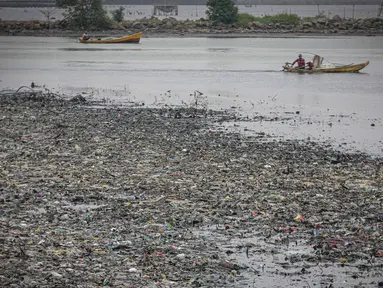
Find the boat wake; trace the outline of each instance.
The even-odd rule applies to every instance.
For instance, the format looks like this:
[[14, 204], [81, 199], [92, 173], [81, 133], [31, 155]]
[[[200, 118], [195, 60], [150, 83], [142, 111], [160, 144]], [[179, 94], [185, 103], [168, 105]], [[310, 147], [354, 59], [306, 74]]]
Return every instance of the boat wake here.
[[[63, 51], [142, 51], [142, 49], [130, 49], [114, 48], [110, 49], [104, 48], [59, 48], [56, 50]], [[106, 43], [105, 45], [107, 45]]]

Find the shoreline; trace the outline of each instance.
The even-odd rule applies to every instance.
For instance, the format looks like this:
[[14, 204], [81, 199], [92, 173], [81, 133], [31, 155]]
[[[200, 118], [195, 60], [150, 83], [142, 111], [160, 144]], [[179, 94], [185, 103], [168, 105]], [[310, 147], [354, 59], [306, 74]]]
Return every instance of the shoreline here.
[[[335, 19], [322, 18], [310, 20], [302, 20], [301, 22], [293, 24], [283, 23], [261, 23], [256, 21], [241, 25], [237, 24], [221, 24], [214, 26], [206, 20], [198, 20], [194, 21], [188, 20], [182, 21], [171, 18], [167, 18], [160, 20], [156, 18], [144, 19], [133, 21], [123, 21], [120, 23], [114, 23], [109, 27], [105, 29], [87, 30], [88, 34], [94, 37], [105, 37], [117, 35], [121, 36], [134, 34], [138, 32], [143, 32], [142, 38], [197, 37], [222, 38], [276, 38], [287, 37], [291, 38], [314, 37], [363, 36], [383, 36], [383, 20], [373, 18], [371, 19], [342, 19], [339, 17], [334, 17]], [[29, 36], [60, 37], [80, 37], [85, 32], [78, 29], [69, 29], [68, 24], [64, 20], [55, 22], [39, 21], [0, 21], [0, 36]]]
[[[259, 32], [254, 33], [250, 33], [228, 32], [224, 33], [210, 32], [211, 33], [189, 32], [184, 33], [170, 32], [165, 33], [163, 32], [144, 32], [140, 39], [157, 38], [222, 38], [226, 39], [235, 38], [314, 38], [329, 38], [352, 37], [378, 37], [383, 36], [383, 32], [367, 33], [369, 32], [341, 33], [311, 32], [312, 33], [286, 32], [274, 32], [261, 33]], [[22, 32], [10, 34], [0, 32], [0, 36], [17, 37], [23, 36], [24, 37], [54, 37], [79, 38], [82, 34], [81, 30], [77, 32], [69, 31], [40, 31], [32, 32], [28, 31], [26, 32]], [[130, 35], [136, 33], [123, 30], [114, 30], [106, 32], [90, 32], [91, 37], [100, 37], [119, 36]]]

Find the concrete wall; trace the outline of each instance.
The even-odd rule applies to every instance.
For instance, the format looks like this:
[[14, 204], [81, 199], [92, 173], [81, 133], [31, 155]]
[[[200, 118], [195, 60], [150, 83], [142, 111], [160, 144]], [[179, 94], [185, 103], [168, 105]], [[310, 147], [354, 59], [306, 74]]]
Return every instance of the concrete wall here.
[[0, 0], [0, 7], [46, 7], [55, 6], [55, 0], [9, 0]]
[[[311, 5], [354, 5], [380, 5], [382, 2], [382, 0], [234, 0], [235, 3], [239, 5]], [[207, 0], [103, 0], [106, 5], [165, 5], [163, 4], [172, 5], [205, 5]], [[0, 7], [40, 7], [55, 6], [55, 0], [0, 0]]]
[[238, 4], [242, 4], [265, 5], [319, 5], [355, 5], [380, 5], [382, 2], [382, 0], [236, 0], [235, 2]]
[[[233, 0], [236, 4], [241, 5], [280, 5], [339, 5], [380, 5], [382, 2], [382, 0]], [[104, 2], [113, 5], [164, 5], [164, 3], [171, 5], [205, 5], [207, 0], [104, 0]]]

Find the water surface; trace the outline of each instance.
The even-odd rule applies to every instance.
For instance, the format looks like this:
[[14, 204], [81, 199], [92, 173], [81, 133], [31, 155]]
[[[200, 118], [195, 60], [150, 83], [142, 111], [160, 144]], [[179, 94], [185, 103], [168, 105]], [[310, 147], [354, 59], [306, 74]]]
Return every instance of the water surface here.
[[[239, 129], [246, 127], [255, 131], [295, 138], [329, 141], [338, 146], [350, 147], [371, 153], [382, 153], [383, 65], [383, 37], [312, 37], [292, 39], [253, 39], [161, 38], [149, 39], [143, 38], [141, 44], [89, 45], [79, 43], [74, 38], [36, 37], [0, 37], [0, 88], [14, 88], [34, 82], [55, 90], [75, 95], [84, 92], [98, 99], [104, 98], [118, 102], [141, 101], [148, 105], [193, 103], [196, 90], [203, 93], [200, 103], [208, 103], [209, 108], [234, 110], [241, 116], [265, 115], [269, 118], [286, 119], [282, 121], [255, 121], [243, 123], [230, 123], [226, 125]], [[281, 72], [283, 62], [295, 60], [300, 51], [307, 60], [313, 56], [309, 53], [318, 53], [332, 62], [347, 63], [371, 62], [361, 73], [351, 74], [298, 75]]]

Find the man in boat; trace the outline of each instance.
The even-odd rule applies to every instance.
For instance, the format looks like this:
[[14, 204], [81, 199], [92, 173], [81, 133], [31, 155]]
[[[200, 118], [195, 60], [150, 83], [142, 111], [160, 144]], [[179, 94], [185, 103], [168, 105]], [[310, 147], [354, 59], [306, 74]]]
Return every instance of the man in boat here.
[[307, 64], [309, 70], [312, 70], [314, 66], [314, 65], [313, 61], [309, 61]]
[[299, 54], [298, 59], [295, 60], [292, 64], [293, 67], [296, 62], [298, 65], [298, 67], [296, 68], [301, 69], [305, 69], [306, 63], [305, 64], [305, 60], [302, 56], [302, 54]]
[[89, 40], [90, 38], [87, 33], [88, 32], [85, 32], [82, 37], [83, 40]]

